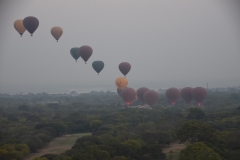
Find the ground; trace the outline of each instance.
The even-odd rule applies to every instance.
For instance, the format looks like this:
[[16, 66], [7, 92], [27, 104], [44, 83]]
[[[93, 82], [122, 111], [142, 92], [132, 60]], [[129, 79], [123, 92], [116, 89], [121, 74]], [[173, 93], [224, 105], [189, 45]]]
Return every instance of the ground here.
[[[172, 143], [168, 146], [170, 147], [163, 148], [162, 151], [162, 152], [166, 154], [167, 158], [167, 159], [171, 160], [169, 159], [174, 160], [178, 160], [180, 151], [183, 149], [185, 149], [187, 145], [185, 144], [179, 144], [179, 141], [176, 141]], [[171, 156], [172, 158], [172, 159], [170, 158]]]
[[64, 152], [72, 147], [75, 143], [77, 139], [87, 135], [91, 135], [91, 133], [79, 133], [77, 134], [65, 135], [58, 138], [56, 138], [50, 142], [48, 146], [41, 149], [36, 153], [31, 153], [24, 157], [24, 160], [31, 160], [37, 157], [39, 157], [46, 154], [59, 154]]

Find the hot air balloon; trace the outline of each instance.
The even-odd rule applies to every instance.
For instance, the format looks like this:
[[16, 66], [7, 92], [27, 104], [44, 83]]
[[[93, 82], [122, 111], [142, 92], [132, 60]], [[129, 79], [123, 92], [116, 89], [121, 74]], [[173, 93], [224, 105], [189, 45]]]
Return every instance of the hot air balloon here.
[[192, 92], [193, 88], [189, 87], [186, 87], [182, 89], [180, 93], [181, 94], [181, 98], [188, 104], [190, 104], [193, 98], [192, 97]]
[[70, 53], [72, 56], [76, 61], [77, 63], [77, 59], [80, 57], [79, 52], [79, 48], [77, 47], [73, 47], [75, 48], [71, 48]]
[[193, 89], [192, 92], [192, 96], [194, 100], [198, 103], [198, 106], [200, 106], [206, 97], [207, 96], [207, 92], [205, 88], [201, 87], [197, 87]]
[[152, 106], [157, 103], [159, 96], [159, 95], [156, 91], [152, 90], [149, 90], [145, 92], [143, 96], [145, 103], [149, 105], [150, 106]]
[[22, 38], [22, 35], [25, 31], [26, 29], [23, 24], [23, 20], [19, 19], [14, 22], [14, 27], [21, 36]]
[[63, 32], [62, 28], [57, 26], [56, 26], [52, 28], [51, 31], [52, 36], [57, 40], [58, 43], [59, 38], [62, 36]]
[[30, 16], [25, 18], [24, 17], [23, 24], [26, 29], [31, 35], [32, 37], [32, 35], [38, 27], [39, 25], [39, 21], [36, 17]]
[[135, 99], [136, 95], [136, 91], [132, 88], [124, 88], [121, 92], [121, 96], [124, 101], [127, 105], [130, 105], [132, 101], [133, 102]]
[[127, 87], [128, 83], [128, 80], [124, 77], [120, 77], [115, 80], [115, 84], [119, 90], [122, 90]]
[[104, 62], [100, 61], [94, 61], [92, 64], [93, 69], [99, 74], [102, 70], [104, 67]]
[[180, 91], [176, 88], [169, 88], [166, 92], [166, 97], [169, 99], [172, 104], [173, 105], [174, 105], [180, 96]]
[[126, 76], [130, 70], [131, 68], [131, 67], [130, 63], [126, 62], [123, 62], [119, 64], [119, 69], [124, 76]]
[[136, 102], [138, 100], [138, 96], [136, 94], [135, 97], [133, 101], [131, 102]]
[[149, 89], [145, 87], [142, 87], [137, 90], [137, 95], [140, 100], [143, 104], [145, 103], [144, 98], [143, 96], [146, 91], [149, 91]]
[[79, 49], [79, 54], [81, 57], [85, 62], [85, 65], [87, 61], [91, 56], [93, 51], [91, 47], [86, 45], [85, 46], [81, 46]]

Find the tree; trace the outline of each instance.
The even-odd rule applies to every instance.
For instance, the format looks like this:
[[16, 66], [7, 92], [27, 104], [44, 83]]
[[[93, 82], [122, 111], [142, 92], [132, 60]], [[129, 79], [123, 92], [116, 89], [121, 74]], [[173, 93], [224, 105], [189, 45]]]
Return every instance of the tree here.
[[28, 111], [29, 110], [29, 106], [25, 105], [22, 105], [18, 107], [18, 110], [21, 111]]
[[226, 142], [226, 147], [230, 150], [234, 151], [235, 150], [240, 150], [240, 141], [239, 134], [240, 136], [240, 131], [233, 131], [235, 132], [231, 132], [227, 135]]
[[200, 142], [196, 142], [196, 143], [191, 144], [186, 147], [185, 149], [181, 150], [180, 155], [180, 156], [179, 160], [222, 160], [222, 159], [219, 154], [215, 153], [212, 148], [207, 147], [204, 143]]
[[98, 128], [102, 123], [102, 121], [100, 120], [93, 120], [89, 123], [91, 124], [89, 125], [91, 130], [94, 131], [96, 131]]
[[179, 129], [177, 133], [177, 137], [179, 138], [181, 143], [187, 141], [191, 142], [189, 143], [200, 142], [205, 142], [205, 141], [210, 143], [211, 142], [215, 140], [214, 133], [216, 132], [214, 128], [211, 126], [205, 123], [200, 121], [193, 120], [188, 122], [187, 122], [183, 124], [183, 126]]
[[204, 118], [205, 114], [200, 108], [191, 108], [190, 107], [189, 112], [187, 116], [188, 119], [192, 119], [199, 120]]
[[3, 160], [18, 160], [22, 159], [25, 155], [29, 153], [29, 149], [27, 145], [25, 144], [9, 145], [11, 144], [5, 144], [2, 146], [0, 146], [0, 159]]

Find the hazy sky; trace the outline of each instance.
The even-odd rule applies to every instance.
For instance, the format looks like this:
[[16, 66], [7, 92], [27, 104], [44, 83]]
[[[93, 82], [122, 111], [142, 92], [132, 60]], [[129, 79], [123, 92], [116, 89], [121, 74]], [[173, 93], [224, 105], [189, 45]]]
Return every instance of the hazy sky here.
[[[115, 79], [122, 75], [118, 68], [119, 63], [128, 62], [133, 66], [127, 77], [129, 82], [128, 86], [136, 89], [143, 86], [151, 88], [181, 87], [188, 86], [206, 86], [207, 81], [210, 87], [240, 86], [240, 5], [237, 0], [136, 0], [1, 0], [0, 5], [0, 93], [21, 92], [34, 92], [37, 88], [41, 91], [64, 87], [71, 89], [78, 87], [102, 88], [106, 87], [115, 88]], [[13, 26], [15, 19], [23, 19], [28, 16], [36, 16], [40, 23], [32, 38], [26, 30], [22, 39]], [[89, 44], [93, 49], [93, 54], [86, 65], [80, 57], [77, 64], [70, 54], [70, 48]], [[50, 31], [53, 26], [62, 26], [63, 34], [58, 43], [52, 36]], [[104, 60], [105, 66], [99, 76], [91, 67], [94, 60]]]

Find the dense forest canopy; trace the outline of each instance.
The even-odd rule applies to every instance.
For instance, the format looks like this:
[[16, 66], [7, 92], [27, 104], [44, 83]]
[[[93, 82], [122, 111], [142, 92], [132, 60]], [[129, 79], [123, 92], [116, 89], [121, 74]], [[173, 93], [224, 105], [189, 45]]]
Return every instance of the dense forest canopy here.
[[141, 108], [142, 104], [140, 100], [133, 102], [130, 106], [126, 106], [117, 92], [94, 92], [78, 94], [75, 91], [68, 94], [52, 94], [44, 93], [20, 95], [16, 95], [0, 94], [0, 160], [6, 160], [13, 159], [20, 160], [26, 155], [31, 152], [36, 152], [48, 144], [53, 138], [67, 134], [87, 132], [92, 132], [92, 136], [87, 136], [78, 139], [72, 148], [64, 153], [58, 155], [50, 154], [45, 155], [38, 159], [43, 159], [55, 160], [57, 159], [70, 160], [86, 159], [93, 160], [111, 159], [116, 160], [168, 160], [173, 159], [161, 151], [162, 149], [169, 146], [172, 142], [179, 141], [188, 144], [186, 148], [182, 150], [179, 156], [180, 160], [196, 159], [237, 160], [240, 156], [240, 88], [228, 88], [226, 89], [214, 89], [208, 90], [208, 96], [200, 107], [194, 102], [186, 105], [182, 99], [178, 99], [174, 106], [168, 100], [164, 93], [159, 93], [159, 98], [157, 104], [151, 107]]

